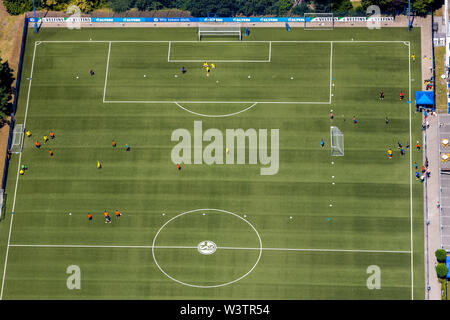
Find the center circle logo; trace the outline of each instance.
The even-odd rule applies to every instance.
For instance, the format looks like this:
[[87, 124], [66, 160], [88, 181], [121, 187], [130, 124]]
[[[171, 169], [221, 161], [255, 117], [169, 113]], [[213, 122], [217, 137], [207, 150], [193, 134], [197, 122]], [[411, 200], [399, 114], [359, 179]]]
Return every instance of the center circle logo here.
[[[255, 227], [247, 220], [241, 216], [232, 212], [220, 209], [195, 209], [178, 214], [167, 221], [161, 226], [153, 238], [152, 249], [153, 259], [158, 269], [168, 278], [182, 285], [198, 288], [214, 288], [226, 286], [241, 280], [249, 275], [256, 267], [260, 261], [263, 250], [261, 237]], [[230, 238], [230, 230], [236, 232], [240, 236]], [[220, 242], [220, 247], [210, 239]], [[192, 270], [197, 270], [196, 276], [193, 276]], [[192, 250], [198, 253], [193, 255]]]
[[201, 254], [208, 255], [213, 254], [217, 249], [217, 247], [215, 243], [211, 241], [207, 240], [200, 242], [197, 247], [197, 249]]

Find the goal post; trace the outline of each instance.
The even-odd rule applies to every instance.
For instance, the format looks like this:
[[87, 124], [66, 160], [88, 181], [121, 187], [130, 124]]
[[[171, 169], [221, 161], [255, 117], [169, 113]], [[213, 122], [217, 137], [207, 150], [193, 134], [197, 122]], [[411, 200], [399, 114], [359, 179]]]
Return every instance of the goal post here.
[[202, 37], [207, 36], [236, 36], [241, 40], [242, 40], [242, 36], [241, 27], [239, 24], [219, 25], [215, 24], [217, 25], [207, 24], [209, 25], [199, 25], [198, 28], [198, 41], [201, 41]]
[[331, 140], [330, 138], [331, 144], [331, 156], [344, 156], [344, 136], [342, 132], [340, 131], [338, 127], [332, 126], [330, 128], [330, 132]]
[[17, 154], [21, 152], [23, 147], [24, 132], [24, 128], [23, 124], [17, 124], [14, 128], [13, 132], [13, 136], [11, 146], [11, 150], [10, 148], [11, 153], [13, 153]]
[[333, 30], [334, 28], [334, 18], [333, 13], [304, 13], [304, 30]]

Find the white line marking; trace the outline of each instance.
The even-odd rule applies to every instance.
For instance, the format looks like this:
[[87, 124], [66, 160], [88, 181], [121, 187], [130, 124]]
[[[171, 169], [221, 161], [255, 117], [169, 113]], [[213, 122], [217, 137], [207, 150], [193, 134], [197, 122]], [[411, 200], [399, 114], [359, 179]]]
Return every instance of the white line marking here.
[[[198, 43], [198, 40], [194, 41], [184, 40], [177, 41], [167, 40], [100, 40], [96, 41], [70, 40], [48, 40], [39, 42], [43, 43], [104, 43], [108, 42], [119, 43], [165, 43], [169, 42], [178, 43]], [[269, 42], [278, 43], [328, 43], [332, 42], [335, 43], [405, 43], [409, 43], [409, 41], [396, 40], [390, 41], [379, 41], [375, 40], [371, 41], [338, 41], [334, 40], [330, 41], [324, 40], [323, 41], [317, 40], [309, 40], [275, 41], [265, 41], [261, 40], [259, 41], [246, 41], [244, 42], [261, 43], [265, 43]], [[237, 41], [202, 41], [202, 43], [208, 42], [209, 43], [243, 43], [236, 40]]]
[[285, 101], [257, 101], [259, 102], [251, 101], [146, 101], [104, 101], [104, 103], [125, 103], [123, 104], [132, 103], [150, 103], [165, 104], [180, 103], [187, 104], [185, 103], [200, 104], [249, 104], [253, 103], [262, 104], [330, 104], [330, 102], [309, 102], [299, 101], [295, 102]]
[[170, 62], [170, 58], [171, 48], [171, 41], [169, 41], [168, 46], [168, 62]]
[[257, 103], [257, 102], [254, 103], [250, 106], [244, 109], [233, 113], [220, 115], [210, 115], [198, 113], [190, 110], [182, 106], [180, 103], [176, 102], [175, 103], [176, 105], [182, 109], [188, 112], [199, 116], [215, 118], [222, 117], [226, 117], [235, 115], [246, 111], [254, 107]]
[[189, 63], [200, 63], [206, 61], [214, 62], [219, 63], [270, 63], [270, 61], [268, 60], [221, 60], [207, 59], [204, 59], [200, 60], [171, 60], [167, 62], [174, 63], [178, 63], [182, 62]]
[[105, 81], [103, 97], [103, 103], [105, 103], [106, 90], [107, 86], [108, 73], [109, 67], [110, 54], [111, 48], [111, 42], [109, 42], [109, 46], [107, 59], [106, 72], [105, 77]]
[[329, 102], [331, 105], [332, 97], [332, 63], [333, 47], [333, 42], [331, 42], [330, 45], [330, 93]]
[[[411, 246], [410, 250], [411, 252], [411, 299], [414, 300], [414, 278], [413, 255], [413, 212], [412, 189], [412, 148], [410, 148], [410, 205], [410, 228], [411, 236], [410, 240]], [[411, 74], [410, 43], [408, 42], [408, 53], [409, 75], [409, 101], [411, 101]], [[411, 103], [409, 103], [409, 130], [410, 140], [409, 144], [412, 146], [412, 136], [411, 113]]]
[[272, 45], [272, 41], [270, 41], [269, 44], [269, 57], [268, 61], [271, 62], [271, 57]]
[[[50, 248], [107, 248], [152, 249], [197, 249], [197, 246], [155, 246], [147, 245], [149, 246], [141, 245], [73, 245], [51, 245], [29, 244], [11, 244], [10, 247], [27, 247]], [[318, 252], [338, 252], [361, 253], [385, 253], [406, 254], [410, 254], [410, 251], [398, 250], [368, 250], [346, 249], [334, 249], [312, 248], [274, 248], [269, 247], [265, 248], [262, 248], [262, 250], [273, 251], [283, 251]], [[222, 247], [218, 246], [217, 249], [230, 250], [261, 250], [261, 248], [247, 247]]]
[[[271, 61], [271, 41], [269, 41], [269, 50], [268, 59], [266, 60], [219, 60], [206, 58], [200, 59], [181, 59], [173, 60], [170, 59], [170, 55], [171, 41], [169, 41], [169, 45], [168, 62], [173, 63], [201, 63], [207, 61], [218, 63], [270, 63]], [[220, 41], [210, 41], [210, 43], [218, 42]], [[181, 42], [179, 41], [172, 41], [174, 42]]]
[[[11, 218], [7, 245], [6, 249], [4, 269], [3, 272], [1, 289], [0, 296], [0, 300], [4, 299], [3, 298], [4, 286], [6, 276], [7, 264], [9, 252], [10, 242], [12, 231], [12, 227], [13, 223], [17, 192], [19, 179], [19, 174], [21, 162], [22, 152], [20, 152], [19, 157], [17, 172], [16, 179], [16, 183], [14, 193], [14, 197], [13, 201]], [[24, 128], [26, 128], [27, 117], [29, 106], [29, 101], [31, 89], [33, 75], [36, 52], [37, 45], [36, 41], [35, 43], [33, 54], [32, 64], [31, 68], [29, 85], [28, 90], [26, 107], [24, 119]]]

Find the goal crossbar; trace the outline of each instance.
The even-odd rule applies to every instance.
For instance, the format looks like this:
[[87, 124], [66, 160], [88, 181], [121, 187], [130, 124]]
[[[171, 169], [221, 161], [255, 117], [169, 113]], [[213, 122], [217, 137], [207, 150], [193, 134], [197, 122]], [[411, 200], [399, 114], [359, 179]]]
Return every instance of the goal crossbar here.
[[198, 40], [200, 41], [202, 36], [209, 36], [214, 35], [218, 36], [223, 35], [238, 36], [240, 41], [241, 39], [242, 41], [242, 34], [241, 29], [239, 25], [223, 25], [219, 26], [215, 25], [202, 25], [198, 27]]

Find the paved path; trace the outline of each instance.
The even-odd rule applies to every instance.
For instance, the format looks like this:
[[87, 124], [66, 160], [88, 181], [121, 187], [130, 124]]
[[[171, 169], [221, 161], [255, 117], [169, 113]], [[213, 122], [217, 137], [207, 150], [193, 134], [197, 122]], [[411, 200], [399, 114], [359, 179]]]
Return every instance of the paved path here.
[[[424, 132], [422, 145], [425, 146], [425, 138], [426, 140], [426, 152], [423, 153], [423, 163], [428, 158], [431, 175], [424, 185], [424, 212], [425, 252], [425, 299], [434, 300], [441, 300], [441, 287], [435, 271], [436, 259], [434, 255], [435, 250], [440, 248], [440, 211], [437, 207], [440, 194], [439, 169], [439, 151], [438, 116], [429, 116], [430, 127]], [[431, 22], [431, 17], [416, 19], [413, 26], [421, 26], [421, 51], [422, 73], [422, 90], [425, 90], [424, 80], [429, 79], [432, 75], [432, 45]], [[429, 225], [426, 224], [428, 218]], [[430, 290], [426, 290], [429, 285]]]

